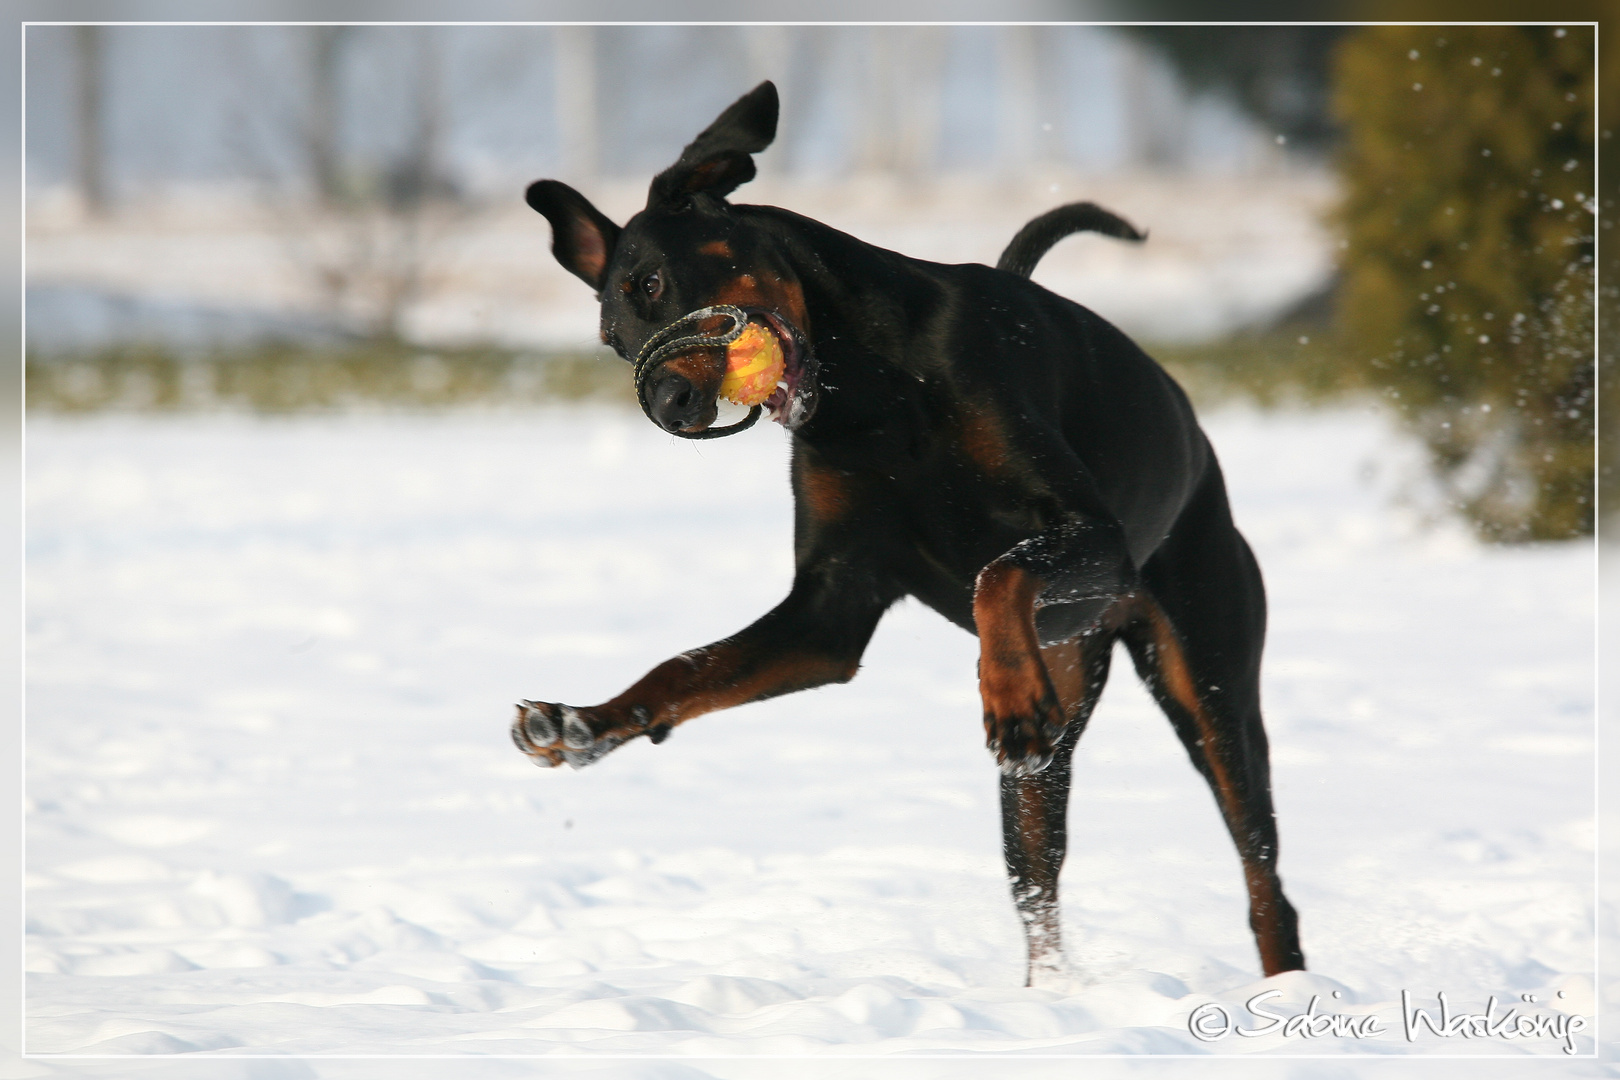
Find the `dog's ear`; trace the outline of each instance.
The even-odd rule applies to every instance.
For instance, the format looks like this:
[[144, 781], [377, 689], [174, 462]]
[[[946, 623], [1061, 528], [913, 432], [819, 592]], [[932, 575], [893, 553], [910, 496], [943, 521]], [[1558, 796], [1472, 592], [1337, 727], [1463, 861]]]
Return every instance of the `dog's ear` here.
[[607, 269], [621, 229], [598, 210], [583, 196], [567, 185], [554, 180], [539, 180], [530, 185], [526, 192], [526, 203], [549, 220], [553, 234], [552, 250], [559, 263], [600, 294]]
[[765, 149], [774, 139], [779, 113], [779, 101], [776, 87], [768, 79], [737, 100], [685, 148], [678, 161], [653, 180], [649, 191], [648, 208], [678, 206], [700, 191], [721, 198], [755, 176], [756, 170], [751, 155]]

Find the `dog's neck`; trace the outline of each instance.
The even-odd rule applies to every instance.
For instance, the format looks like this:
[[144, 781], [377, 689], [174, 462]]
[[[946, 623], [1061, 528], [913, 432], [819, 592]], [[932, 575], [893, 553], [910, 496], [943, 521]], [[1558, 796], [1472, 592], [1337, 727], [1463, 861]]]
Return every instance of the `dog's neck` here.
[[[917, 380], [926, 377], [930, 364], [918, 345], [931, 340], [947, 298], [938, 281], [921, 272], [908, 260], [819, 222], [773, 206], [735, 206], [734, 210], [775, 237], [779, 251], [803, 289], [808, 313], [810, 343], [825, 368], [884, 367]], [[848, 371], [839, 371], [847, 379], [852, 377]]]

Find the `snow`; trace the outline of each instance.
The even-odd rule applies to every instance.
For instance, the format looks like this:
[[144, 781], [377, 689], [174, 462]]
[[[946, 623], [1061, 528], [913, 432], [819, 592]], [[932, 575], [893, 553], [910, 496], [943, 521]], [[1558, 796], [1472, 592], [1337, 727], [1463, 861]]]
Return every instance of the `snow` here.
[[[642, 739], [581, 772], [536, 770], [507, 741], [511, 702], [523, 697], [587, 704], [607, 698], [660, 659], [741, 628], [783, 595], [791, 572], [785, 441], [774, 427], [703, 445], [669, 439], [631, 411], [602, 409], [287, 417], [31, 418], [27, 445], [27, 1041], [30, 1075], [134, 1075], [137, 1064], [47, 1056], [177, 1054], [218, 1060], [203, 1076], [375, 1076], [368, 1063], [318, 1055], [587, 1055], [701, 1059], [624, 1063], [609, 1076], [744, 1076], [730, 1055], [1329, 1054], [1340, 1077], [1360, 1054], [1563, 1055], [1559, 1040], [1400, 1038], [1400, 991], [1432, 1012], [1436, 999], [1593, 1016], [1593, 554], [1588, 544], [1489, 550], [1393, 499], [1415, 467], [1414, 451], [1370, 411], [1263, 414], [1233, 409], [1205, 418], [1228, 474], [1236, 514], [1266, 570], [1272, 612], [1265, 687], [1286, 886], [1299, 912], [1310, 973], [1260, 979], [1237, 862], [1208, 792], [1123, 662], [1078, 752], [1063, 914], [1073, 974], [1055, 987], [1024, 989], [1022, 942], [1000, 861], [995, 774], [978, 719], [972, 638], [912, 603], [888, 615], [855, 682], [700, 718], [656, 748]], [[1231, 1009], [1273, 987], [1290, 1007], [1381, 1016], [1383, 1038], [1192, 1038], [1187, 1015], [1208, 1001]], [[826, 1075], [812, 1063], [767, 1061], [749, 1075]], [[430, 1061], [389, 1064], [387, 1075], [447, 1075]], [[145, 1066], [152, 1075], [193, 1076], [169, 1059]]]

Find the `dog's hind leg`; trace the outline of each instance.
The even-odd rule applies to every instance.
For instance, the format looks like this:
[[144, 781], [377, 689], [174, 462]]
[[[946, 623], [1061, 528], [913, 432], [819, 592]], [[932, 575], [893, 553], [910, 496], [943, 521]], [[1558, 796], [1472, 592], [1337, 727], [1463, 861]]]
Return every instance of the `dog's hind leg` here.
[[1246, 542], [1232, 524], [1218, 471], [1194, 498], [1170, 537], [1141, 569], [1145, 592], [1138, 598], [1134, 621], [1121, 632], [1139, 672], [1173, 725], [1195, 767], [1209, 784], [1242, 861], [1250, 906], [1250, 919], [1265, 975], [1304, 968], [1295, 911], [1284, 895], [1277, 870], [1278, 836], [1270, 784], [1268, 745], [1260, 710], [1260, 658], [1265, 630], [1265, 597], [1259, 569]]
[[1041, 656], [1068, 720], [1050, 765], [1040, 772], [1018, 775], [1002, 773], [1000, 783], [1004, 855], [1014, 900], [1025, 930], [1028, 947], [1027, 986], [1064, 971], [1059, 921], [1058, 879], [1066, 852], [1066, 817], [1073, 751], [1106, 681], [1114, 636], [1100, 631], [1089, 636], [1041, 649]]

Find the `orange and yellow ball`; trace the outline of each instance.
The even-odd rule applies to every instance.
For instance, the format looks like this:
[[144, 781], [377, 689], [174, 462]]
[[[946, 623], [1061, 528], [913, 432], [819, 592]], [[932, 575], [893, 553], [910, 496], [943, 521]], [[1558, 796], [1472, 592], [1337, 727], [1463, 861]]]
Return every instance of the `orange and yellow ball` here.
[[751, 322], [739, 337], [729, 345], [727, 352], [727, 368], [719, 389], [720, 396], [733, 403], [748, 406], [760, 404], [770, 396], [783, 376], [784, 356], [776, 335], [765, 327]]

